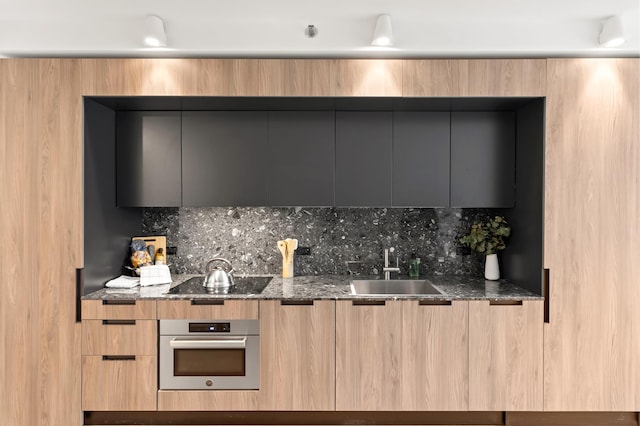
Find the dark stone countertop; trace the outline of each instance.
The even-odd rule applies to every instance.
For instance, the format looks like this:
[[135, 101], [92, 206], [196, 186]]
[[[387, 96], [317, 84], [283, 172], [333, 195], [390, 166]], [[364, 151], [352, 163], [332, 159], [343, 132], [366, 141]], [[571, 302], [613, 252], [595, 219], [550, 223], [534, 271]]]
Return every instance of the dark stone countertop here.
[[443, 292], [443, 294], [427, 295], [409, 295], [405, 296], [391, 295], [384, 296], [374, 295], [352, 295], [349, 283], [351, 279], [380, 279], [380, 277], [371, 277], [340, 275], [301, 276], [287, 279], [278, 276], [273, 278], [264, 290], [258, 294], [168, 294], [170, 289], [197, 275], [173, 275], [173, 283], [169, 284], [128, 289], [115, 289], [105, 288], [83, 296], [82, 300], [137, 299], [173, 300], [207, 298], [275, 300], [411, 300], [543, 300], [542, 296], [523, 289], [505, 280], [491, 281], [478, 277], [451, 275], [420, 277], [420, 279], [428, 279]]

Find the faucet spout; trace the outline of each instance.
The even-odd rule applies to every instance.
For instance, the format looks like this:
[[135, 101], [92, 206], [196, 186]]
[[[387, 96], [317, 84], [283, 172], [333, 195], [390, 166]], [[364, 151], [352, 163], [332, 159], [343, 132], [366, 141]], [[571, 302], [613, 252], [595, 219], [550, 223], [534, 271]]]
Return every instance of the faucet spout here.
[[400, 273], [398, 257], [396, 254], [396, 267], [390, 267], [389, 264], [389, 253], [392, 253], [396, 250], [392, 247], [388, 249], [384, 249], [384, 267], [383, 269], [385, 280], [390, 280], [390, 274], [391, 272], [395, 272]]

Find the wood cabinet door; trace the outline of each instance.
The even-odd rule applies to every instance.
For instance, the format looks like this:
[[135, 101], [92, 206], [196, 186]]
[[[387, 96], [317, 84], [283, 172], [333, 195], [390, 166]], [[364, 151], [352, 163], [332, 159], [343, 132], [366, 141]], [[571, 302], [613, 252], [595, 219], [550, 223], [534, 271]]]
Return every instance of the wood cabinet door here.
[[118, 207], [179, 207], [182, 201], [181, 122], [181, 111], [119, 111], [116, 115], [116, 157], [117, 203]]
[[191, 300], [161, 300], [157, 301], [157, 309], [158, 319], [209, 319], [213, 318], [218, 319], [232, 320], [237, 319], [241, 320], [258, 319], [259, 305], [257, 300], [235, 300], [213, 299], [195, 299]]
[[336, 111], [336, 126], [335, 205], [341, 207], [391, 207], [391, 183], [393, 123], [393, 113], [373, 111], [362, 112], [354, 111]]
[[182, 206], [267, 206], [267, 182], [265, 178], [269, 165], [265, 160], [268, 154], [267, 141], [268, 136], [267, 111], [184, 111], [182, 115]]
[[82, 356], [82, 410], [89, 411], [105, 411], [109, 410], [120, 411], [155, 411], [157, 406], [156, 402], [157, 386], [157, 357], [136, 355], [122, 356], [103, 356]]
[[519, 304], [493, 304], [488, 301], [469, 301], [469, 411], [541, 411], [543, 400], [543, 301], [524, 301]]
[[[1, 59], [0, 64], [0, 186], [0, 237], [3, 242], [3, 255], [0, 259], [0, 268], [3, 284], [3, 295], [0, 299], [0, 351], [2, 359], [0, 367], [0, 423], [11, 425], [61, 424], [82, 425], [80, 401], [80, 323], [76, 321], [76, 268], [82, 267], [82, 119], [81, 72], [78, 59]], [[52, 247], [62, 247], [56, 254], [52, 255]]]
[[332, 91], [332, 96], [402, 96], [402, 70], [403, 62], [399, 60], [372, 60], [364, 59], [344, 60], [334, 60], [334, 77]]
[[549, 269], [549, 321], [544, 327], [544, 410], [549, 411], [638, 411], [640, 403], [640, 276], [640, 126], [640, 58], [622, 59], [548, 59], [548, 94], [546, 107], [545, 212], [544, 266]]
[[268, 161], [269, 171], [267, 176], [269, 185], [268, 194], [269, 206], [332, 206], [334, 202], [335, 127], [335, 113], [331, 111], [269, 111], [269, 152]]
[[312, 301], [310, 305], [304, 302], [292, 305], [284, 301], [268, 300], [260, 301], [260, 377], [259, 405], [261, 410], [335, 410], [335, 301]]
[[461, 112], [453, 111], [451, 115], [451, 171], [450, 202], [452, 207], [477, 208], [506, 208], [513, 207], [515, 202], [515, 149], [516, 145], [515, 120], [515, 112]]
[[403, 96], [429, 97], [438, 96], [470, 96], [477, 97], [484, 96], [488, 97], [503, 96], [545, 96], [546, 80], [546, 59], [409, 59], [403, 61]]
[[259, 76], [259, 96], [330, 96], [334, 64], [332, 60], [312, 59], [264, 59], [258, 60]]
[[392, 195], [394, 207], [447, 207], [449, 203], [450, 169], [451, 148], [450, 137], [450, 112], [394, 112], [393, 116]]
[[432, 305], [413, 300], [377, 302], [338, 301], [336, 305], [336, 410], [374, 411], [468, 410], [468, 303], [463, 301], [450, 302], [444, 305]]

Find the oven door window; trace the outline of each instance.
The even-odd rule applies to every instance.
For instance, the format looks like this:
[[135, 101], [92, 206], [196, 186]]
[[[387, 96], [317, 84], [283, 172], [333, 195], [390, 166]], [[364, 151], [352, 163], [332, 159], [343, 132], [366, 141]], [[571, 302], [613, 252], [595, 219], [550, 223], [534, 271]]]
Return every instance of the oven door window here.
[[245, 376], [245, 349], [209, 349], [199, 348], [188, 349], [174, 349], [174, 376]]

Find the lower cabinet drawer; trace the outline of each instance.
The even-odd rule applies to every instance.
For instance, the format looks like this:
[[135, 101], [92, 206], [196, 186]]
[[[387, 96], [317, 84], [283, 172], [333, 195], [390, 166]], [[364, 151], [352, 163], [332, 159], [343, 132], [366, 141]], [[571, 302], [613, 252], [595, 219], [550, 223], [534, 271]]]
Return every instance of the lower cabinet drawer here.
[[108, 410], [123, 411], [154, 411], [157, 407], [157, 356], [82, 356], [82, 410], [87, 411], [104, 411]]
[[157, 320], [82, 320], [82, 355], [142, 355], [157, 356]]

